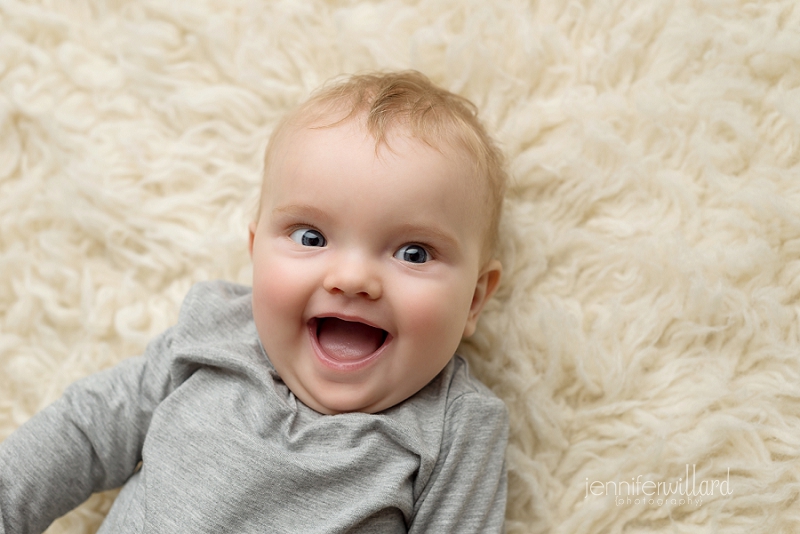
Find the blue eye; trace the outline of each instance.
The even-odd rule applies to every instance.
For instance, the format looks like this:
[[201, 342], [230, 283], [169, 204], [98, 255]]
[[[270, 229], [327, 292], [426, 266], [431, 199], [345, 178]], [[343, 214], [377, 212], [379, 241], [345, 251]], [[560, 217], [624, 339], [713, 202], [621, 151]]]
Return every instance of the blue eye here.
[[422, 246], [414, 244], [402, 246], [394, 255], [394, 257], [410, 263], [419, 264], [425, 263], [430, 260], [430, 253]]
[[319, 231], [307, 228], [300, 228], [291, 233], [290, 238], [297, 243], [309, 247], [324, 247], [326, 244], [326, 239]]

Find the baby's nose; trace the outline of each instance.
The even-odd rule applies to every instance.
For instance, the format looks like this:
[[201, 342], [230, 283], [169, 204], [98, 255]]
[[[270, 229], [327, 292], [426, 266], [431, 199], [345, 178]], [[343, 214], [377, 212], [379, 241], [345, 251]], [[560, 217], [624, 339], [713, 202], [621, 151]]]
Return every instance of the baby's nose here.
[[357, 253], [338, 257], [331, 266], [326, 275], [323, 284], [325, 290], [334, 294], [340, 294], [350, 297], [363, 297], [374, 301], [382, 296], [382, 285], [377, 267], [374, 262]]

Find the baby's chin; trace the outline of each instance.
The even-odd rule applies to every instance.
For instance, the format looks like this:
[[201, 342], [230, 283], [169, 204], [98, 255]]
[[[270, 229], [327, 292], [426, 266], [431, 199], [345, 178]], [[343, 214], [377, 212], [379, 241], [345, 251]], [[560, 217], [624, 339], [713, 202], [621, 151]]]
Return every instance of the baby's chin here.
[[315, 388], [313, 394], [305, 390], [293, 392], [298, 399], [314, 410], [325, 415], [334, 415], [346, 413], [358, 413], [375, 414], [388, 409], [402, 402], [417, 392], [404, 392], [394, 391], [392, 395], [381, 395], [364, 387], [359, 387], [348, 384], [337, 384], [333, 387], [327, 385]]
[[393, 406], [399, 402], [388, 398], [365, 398], [364, 394], [359, 392], [327, 391], [318, 391], [312, 396], [310, 395], [305, 398], [298, 396], [306, 405], [318, 412], [327, 415], [334, 415], [346, 413], [360, 413], [373, 414], [378, 413]]

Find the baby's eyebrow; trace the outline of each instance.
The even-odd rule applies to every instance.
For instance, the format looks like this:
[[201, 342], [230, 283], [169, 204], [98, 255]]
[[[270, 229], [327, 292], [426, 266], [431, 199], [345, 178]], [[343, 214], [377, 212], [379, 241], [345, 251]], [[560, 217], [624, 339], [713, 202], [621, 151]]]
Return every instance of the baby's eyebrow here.
[[305, 204], [287, 204], [289, 205], [278, 206], [272, 210], [272, 216], [289, 216], [299, 218], [310, 218], [308, 219], [327, 221], [330, 217], [326, 212], [314, 206]]
[[398, 229], [401, 234], [410, 236], [413, 239], [421, 239], [424, 241], [431, 241], [439, 247], [447, 248], [453, 250], [457, 249], [459, 241], [455, 236], [448, 232], [431, 225], [422, 225], [410, 223], [399, 224]]

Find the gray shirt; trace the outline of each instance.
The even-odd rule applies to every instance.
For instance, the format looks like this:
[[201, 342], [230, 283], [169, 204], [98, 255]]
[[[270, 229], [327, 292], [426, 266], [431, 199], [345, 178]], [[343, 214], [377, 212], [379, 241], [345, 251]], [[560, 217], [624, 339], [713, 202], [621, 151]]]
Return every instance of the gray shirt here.
[[324, 416], [303, 405], [283, 383], [262, 349], [253, 323], [250, 288], [222, 282], [197, 284], [186, 297], [177, 324], [149, 344], [144, 355], [72, 384], [58, 401], [35, 416], [0, 445], [0, 534], [39, 532], [97, 491], [124, 486], [99, 532], [113, 533], [284, 532], [298, 533], [502, 532], [506, 498], [505, 451], [509, 422], [505, 405], [469, 373], [465, 361], [456, 355], [436, 378], [413, 397], [379, 414], [350, 413]]

